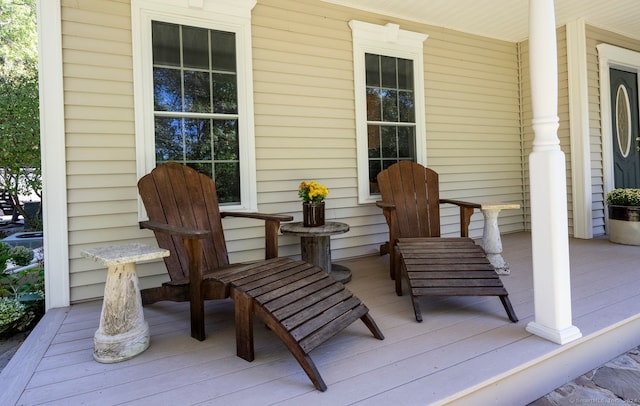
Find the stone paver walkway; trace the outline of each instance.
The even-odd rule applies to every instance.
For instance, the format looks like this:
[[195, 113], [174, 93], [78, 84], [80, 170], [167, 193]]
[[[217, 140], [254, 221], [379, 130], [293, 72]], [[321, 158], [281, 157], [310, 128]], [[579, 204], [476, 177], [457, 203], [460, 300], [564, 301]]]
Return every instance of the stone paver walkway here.
[[552, 392], [530, 404], [529, 406], [558, 406], [588, 404], [627, 405], [640, 405], [640, 347], [637, 347], [600, 367], [558, 388]]

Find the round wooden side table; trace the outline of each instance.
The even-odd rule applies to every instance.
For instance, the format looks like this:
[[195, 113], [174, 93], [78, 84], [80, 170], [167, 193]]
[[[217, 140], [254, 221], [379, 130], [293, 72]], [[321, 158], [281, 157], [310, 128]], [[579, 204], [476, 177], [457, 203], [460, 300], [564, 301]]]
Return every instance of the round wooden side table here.
[[302, 260], [320, 267], [336, 280], [342, 283], [348, 283], [351, 279], [351, 270], [344, 266], [336, 264], [332, 264], [331, 259], [330, 236], [345, 233], [349, 230], [349, 225], [345, 223], [328, 221], [323, 226], [313, 227], [304, 227], [302, 222], [282, 223], [280, 229], [283, 234], [296, 235], [300, 236]]

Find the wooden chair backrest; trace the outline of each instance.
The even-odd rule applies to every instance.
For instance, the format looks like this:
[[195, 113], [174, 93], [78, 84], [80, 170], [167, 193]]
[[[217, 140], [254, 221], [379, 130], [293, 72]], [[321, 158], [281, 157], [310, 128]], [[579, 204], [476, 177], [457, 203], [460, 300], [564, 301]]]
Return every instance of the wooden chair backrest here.
[[[150, 173], [142, 177], [138, 183], [138, 189], [150, 221], [192, 229], [210, 230], [210, 237], [203, 240], [204, 262], [204, 270], [211, 270], [219, 268], [229, 264], [228, 254], [223, 231], [217, 195], [214, 180], [185, 165], [174, 163], [167, 163], [154, 168]], [[189, 260], [182, 237], [160, 232], [154, 232], [159, 247], [169, 250], [171, 254], [164, 259], [168, 271], [172, 280], [183, 280], [189, 278]]]
[[397, 219], [392, 222], [387, 218], [388, 227], [395, 225], [395, 230], [390, 230], [391, 234], [398, 238], [423, 237], [440, 237], [440, 228], [439, 189], [438, 174], [434, 171], [419, 164], [409, 161], [401, 161], [378, 173], [377, 180], [383, 202], [392, 203], [396, 206], [394, 212]]

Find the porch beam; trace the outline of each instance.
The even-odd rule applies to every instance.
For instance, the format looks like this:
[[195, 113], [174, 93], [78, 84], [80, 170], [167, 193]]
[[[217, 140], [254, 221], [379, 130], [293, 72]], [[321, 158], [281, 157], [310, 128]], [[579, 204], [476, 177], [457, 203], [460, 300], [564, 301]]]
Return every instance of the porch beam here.
[[559, 126], [558, 107], [558, 84], [557, 51], [554, 5], [554, 0], [529, 0], [529, 23], [530, 61], [534, 140], [532, 152], [529, 156], [533, 275], [534, 291], [534, 320], [525, 327], [529, 332], [559, 344], [564, 344], [582, 337], [580, 330], [572, 324], [566, 180], [565, 156], [561, 149], [557, 131]]

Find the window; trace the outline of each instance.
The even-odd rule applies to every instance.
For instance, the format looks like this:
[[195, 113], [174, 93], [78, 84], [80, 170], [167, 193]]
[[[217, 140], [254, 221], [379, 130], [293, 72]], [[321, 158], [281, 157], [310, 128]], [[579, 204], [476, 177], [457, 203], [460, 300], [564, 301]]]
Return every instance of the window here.
[[237, 94], [236, 69], [235, 34], [226, 32], [156, 21], [152, 21], [153, 76], [156, 165], [172, 161], [186, 164], [216, 180], [220, 204], [240, 204], [240, 186]]
[[370, 193], [379, 193], [376, 177], [380, 171], [401, 160], [407, 160], [416, 161], [415, 148], [415, 107], [413, 79], [413, 61], [405, 59], [371, 54], [365, 54], [366, 76], [367, 111], [367, 130], [368, 170]]
[[256, 0], [132, 0], [134, 65], [134, 89], [136, 112], [136, 131], [138, 170], [139, 177], [149, 172], [154, 166], [167, 162], [178, 162], [186, 164], [215, 179], [220, 203], [228, 209], [256, 210], [255, 162], [251, 65], [250, 14]]
[[350, 25], [353, 33], [357, 144], [359, 203], [369, 203], [377, 200], [379, 192], [376, 177], [380, 171], [401, 160], [411, 160], [426, 165], [423, 82], [422, 63], [423, 43], [427, 35], [400, 30], [398, 25], [392, 24], [381, 26], [351, 20]]

